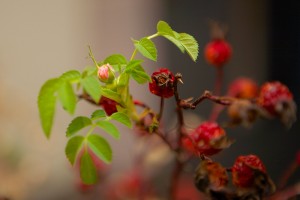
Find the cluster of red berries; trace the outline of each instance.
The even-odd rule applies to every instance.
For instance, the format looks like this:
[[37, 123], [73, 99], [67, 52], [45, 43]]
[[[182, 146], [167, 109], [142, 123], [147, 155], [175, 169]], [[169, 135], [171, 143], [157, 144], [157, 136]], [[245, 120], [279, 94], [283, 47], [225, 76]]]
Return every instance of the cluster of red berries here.
[[[267, 174], [266, 169], [264, 165], [260, 159], [255, 155], [250, 154], [237, 157], [231, 169], [226, 169], [218, 163], [210, 160], [203, 160], [198, 167], [196, 171], [195, 184], [199, 190], [207, 194], [213, 198], [211, 199], [261, 199], [265, 196], [269, 195], [270, 193], [274, 192], [275, 188], [274, 184]], [[229, 184], [229, 180], [233, 180], [232, 181], [234, 188]], [[229, 172], [230, 170], [232, 178], [230, 179], [227, 172]]]
[[246, 78], [239, 78], [230, 84], [227, 95], [234, 98], [231, 105], [228, 108], [228, 115], [234, 124], [240, 124], [240, 123], [248, 125], [254, 122], [257, 117], [261, 116], [267, 118], [278, 117], [288, 128], [295, 121], [296, 117], [296, 105], [293, 99], [293, 96], [289, 89], [283, 84], [277, 81], [269, 82], [264, 83], [259, 90], [257, 84], [253, 80]]

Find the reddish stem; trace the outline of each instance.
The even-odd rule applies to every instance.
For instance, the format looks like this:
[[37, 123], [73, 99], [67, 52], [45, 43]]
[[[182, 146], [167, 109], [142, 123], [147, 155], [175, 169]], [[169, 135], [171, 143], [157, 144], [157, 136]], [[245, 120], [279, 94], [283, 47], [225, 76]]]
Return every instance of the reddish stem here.
[[299, 166], [296, 160], [295, 160], [291, 163], [290, 164], [284, 172], [279, 181], [278, 185], [278, 189], [281, 189], [286, 186], [286, 184], [288, 180], [296, 170], [298, 167]]
[[182, 169], [184, 164], [183, 162], [179, 160], [181, 150], [180, 145], [181, 147], [181, 142], [182, 138], [184, 135], [184, 120], [183, 113], [181, 105], [181, 99], [180, 99], [177, 86], [178, 86], [178, 82], [182, 82], [181, 80], [182, 76], [179, 73], [175, 75], [174, 90], [174, 95], [176, 102], [176, 108], [178, 121], [179, 125], [178, 130], [179, 134], [177, 140], [177, 146], [175, 150], [178, 154], [177, 155], [177, 159], [174, 161], [176, 162], [173, 171], [171, 179], [170, 194], [169, 192], [170, 199], [175, 199], [178, 183], [179, 177], [182, 171]]
[[[223, 80], [223, 67], [221, 66], [217, 68], [216, 76], [215, 87], [214, 85], [214, 90], [213, 94], [217, 96], [220, 96], [221, 92], [221, 88]], [[211, 112], [209, 119], [209, 121], [216, 121], [219, 115], [221, 110], [222, 110], [222, 106], [218, 105], [219, 104], [214, 104], [214, 105]]]
[[165, 98], [161, 97], [160, 102], [160, 107], [159, 114], [157, 116], [157, 120], [160, 121], [163, 114], [164, 106], [164, 99]]

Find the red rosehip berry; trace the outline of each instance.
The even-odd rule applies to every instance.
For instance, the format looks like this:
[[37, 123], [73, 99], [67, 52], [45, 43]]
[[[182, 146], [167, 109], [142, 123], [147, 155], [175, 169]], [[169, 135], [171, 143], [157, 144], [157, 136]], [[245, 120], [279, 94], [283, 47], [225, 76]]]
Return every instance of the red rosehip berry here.
[[254, 182], [257, 170], [261, 172], [266, 173], [266, 169], [264, 165], [260, 159], [255, 155], [248, 155], [244, 156], [240, 156], [236, 159], [232, 169], [233, 184], [238, 187], [246, 188], [254, 186]]
[[217, 153], [231, 144], [226, 135], [225, 130], [220, 127], [217, 123], [213, 122], [203, 122], [203, 123], [187, 136], [183, 137], [182, 142], [183, 147], [187, 150], [197, 155], [206, 155], [208, 156], [213, 155]]
[[173, 85], [175, 78], [173, 74], [168, 69], [164, 68], [160, 68], [160, 69], [154, 72], [151, 77], [152, 81], [152, 82], [149, 83], [149, 88], [150, 92], [156, 95], [164, 98], [168, 98], [173, 96], [174, 94], [174, 85]]
[[115, 107], [119, 104], [117, 102], [113, 100], [103, 96], [101, 96], [99, 103], [99, 105], [101, 105], [105, 111], [108, 116], [112, 115], [113, 113], [117, 112], [117, 107]]
[[229, 85], [228, 92], [227, 94], [230, 96], [237, 98], [249, 99], [257, 97], [258, 93], [258, 87], [255, 81], [249, 78], [241, 77], [240, 77], [236, 79]]
[[289, 89], [283, 84], [277, 81], [273, 81], [275, 82], [268, 82], [262, 85], [258, 99], [258, 105], [265, 109], [269, 114], [270, 116], [279, 117], [283, 123], [287, 126], [290, 126], [296, 119], [296, 105], [293, 99], [293, 96]]
[[213, 65], [217, 67], [220, 67], [224, 65], [231, 57], [232, 52], [230, 44], [223, 39], [214, 39], [206, 45], [204, 52], [205, 52], [205, 57], [208, 63]]

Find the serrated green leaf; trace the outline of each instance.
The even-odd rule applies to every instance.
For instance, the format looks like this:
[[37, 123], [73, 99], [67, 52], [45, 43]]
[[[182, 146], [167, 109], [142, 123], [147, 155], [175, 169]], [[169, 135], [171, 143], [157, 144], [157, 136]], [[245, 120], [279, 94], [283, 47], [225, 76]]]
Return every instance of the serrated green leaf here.
[[136, 42], [134, 42], [134, 44], [136, 48], [142, 55], [151, 60], [156, 61], [157, 59], [157, 50], [155, 45], [150, 39], [146, 38], [142, 38], [142, 39]]
[[131, 75], [132, 77], [137, 83], [142, 84], [147, 83], [145, 82], [150, 82], [151, 80], [151, 78], [146, 72], [138, 70], [135, 70], [131, 72]]
[[125, 71], [126, 73], [130, 73], [131, 71], [132, 70], [136, 67], [140, 65], [143, 61], [141, 60], [134, 60], [130, 61], [126, 67]]
[[98, 178], [97, 176], [97, 172], [96, 167], [90, 155], [87, 151], [85, 151], [82, 156], [80, 162], [80, 175], [83, 182], [83, 183], [88, 184], [94, 184], [96, 183]]
[[62, 74], [59, 78], [64, 81], [73, 82], [79, 81], [81, 76], [80, 72], [76, 70], [72, 70], [68, 71]]
[[115, 112], [117, 113], [113, 113], [109, 118], [113, 119], [121, 123], [130, 128], [132, 127], [131, 121], [128, 115], [125, 114], [121, 112]]
[[186, 51], [192, 59], [195, 62], [198, 56], [198, 44], [194, 37], [188, 34], [184, 33], [180, 33], [179, 39], [182, 45], [185, 49]]
[[97, 125], [98, 126], [106, 132], [111, 135], [115, 138], [118, 139], [120, 138], [120, 134], [118, 129], [117, 129], [115, 125], [110, 122], [106, 121], [99, 121], [96, 123]]
[[101, 90], [100, 83], [97, 77], [95, 76], [86, 76], [85, 78], [81, 79], [81, 83], [84, 89], [91, 97], [95, 102], [99, 102], [101, 95]]
[[70, 83], [68, 82], [66, 82], [62, 84], [58, 91], [58, 96], [61, 103], [64, 109], [70, 114], [74, 114], [75, 108], [76, 108], [77, 98]]
[[125, 66], [127, 65], [127, 61], [125, 57], [123, 55], [119, 54], [115, 54], [108, 56], [103, 62], [103, 64], [107, 64], [108, 63], [113, 66], [115, 70], [119, 70], [120, 67], [121, 69]]
[[163, 36], [177, 46], [182, 53], [186, 52], [185, 51], [185, 48], [184, 47], [181, 43], [178, 38], [168, 35], [163, 35]]
[[81, 149], [83, 141], [84, 141], [84, 137], [80, 136], [76, 136], [72, 138], [68, 141], [68, 142], [65, 149], [65, 153], [68, 159], [73, 166], [79, 153]]
[[75, 118], [74, 118], [69, 125], [66, 132], [66, 136], [69, 137], [73, 135], [82, 129], [92, 124], [92, 122], [90, 118], [83, 116], [79, 116]]
[[106, 117], [106, 114], [104, 110], [97, 110], [93, 112], [91, 116], [92, 120], [101, 118]]
[[172, 37], [176, 37], [175, 36], [172, 29], [169, 25], [169, 24], [163, 21], [159, 21], [157, 25], [157, 32], [161, 35], [168, 35]]
[[107, 88], [102, 88], [101, 92], [102, 96], [106, 97], [115, 101], [119, 103], [121, 103], [121, 99], [120, 95], [116, 92]]
[[109, 144], [106, 140], [106, 139], [98, 135], [92, 134], [90, 135], [89, 135], [87, 139], [88, 143], [88, 145], [93, 152], [94, 152], [96, 156], [107, 164], [111, 162], [112, 158], [112, 150]]
[[39, 92], [38, 99], [38, 106], [40, 119], [44, 134], [48, 139], [50, 136], [55, 112], [56, 100], [56, 93], [59, 88], [61, 84], [61, 80], [57, 78], [55, 78], [47, 81], [43, 84]]

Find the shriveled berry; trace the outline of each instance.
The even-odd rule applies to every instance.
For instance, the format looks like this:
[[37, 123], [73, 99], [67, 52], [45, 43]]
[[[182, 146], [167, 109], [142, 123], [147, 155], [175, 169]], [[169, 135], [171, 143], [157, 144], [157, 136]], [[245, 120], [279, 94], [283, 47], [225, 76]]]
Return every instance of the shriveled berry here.
[[164, 98], [168, 98], [173, 96], [174, 94], [174, 84], [175, 78], [173, 74], [168, 69], [164, 68], [160, 68], [160, 69], [154, 72], [151, 77], [152, 81], [152, 82], [149, 83], [149, 88], [150, 92], [156, 95]]
[[260, 172], [266, 173], [266, 169], [264, 165], [260, 159], [255, 155], [250, 155], [240, 156], [236, 159], [234, 164], [232, 168], [233, 184], [238, 187], [253, 187], [255, 176], [255, 170], [262, 171]]
[[296, 119], [296, 105], [293, 99], [293, 96], [289, 89], [283, 84], [278, 81], [273, 81], [275, 82], [268, 82], [262, 85], [258, 99], [258, 104], [268, 112], [270, 116], [279, 117], [283, 123], [287, 126], [290, 126]]
[[226, 148], [231, 145], [232, 142], [228, 139], [226, 135], [225, 130], [220, 127], [217, 123], [213, 122], [204, 122], [187, 136], [183, 137], [182, 142], [183, 147], [187, 150], [197, 155], [207, 155], [207, 156], [216, 154], [217, 153], [223, 149]]
[[203, 192], [207, 194], [210, 193], [211, 190], [215, 191], [216, 190], [217, 191], [225, 187], [228, 183], [228, 176], [225, 168], [218, 163], [210, 160], [203, 160], [199, 165], [196, 170], [195, 179], [195, 184], [198, 189]]
[[213, 65], [217, 67], [221, 67], [222, 66], [231, 58], [232, 52], [230, 44], [223, 39], [214, 39], [206, 45], [205, 50], [205, 57], [208, 63]]
[[249, 99], [256, 98], [258, 94], [258, 87], [255, 81], [249, 78], [241, 77], [239, 77], [230, 83], [227, 94], [230, 96], [237, 98]]
[[117, 102], [113, 100], [106, 97], [102, 96], [100, 99], [99, 105], [101, 105], [105, 111], [108, 116], [112, 115], [113, 113], [117, 112], [117, 107], [115, 107], [119, 104]]
[[247, 127], [251, 125], [260, 115], [261, 111], [260, 107], [258, 106], [254, 103], [249, 100], [245, 99], [239, 99], [234, 101], [233, 102], [229, 107], [228, 106], [227, 112], [230, 119], [230, 125], [243, 125]]

